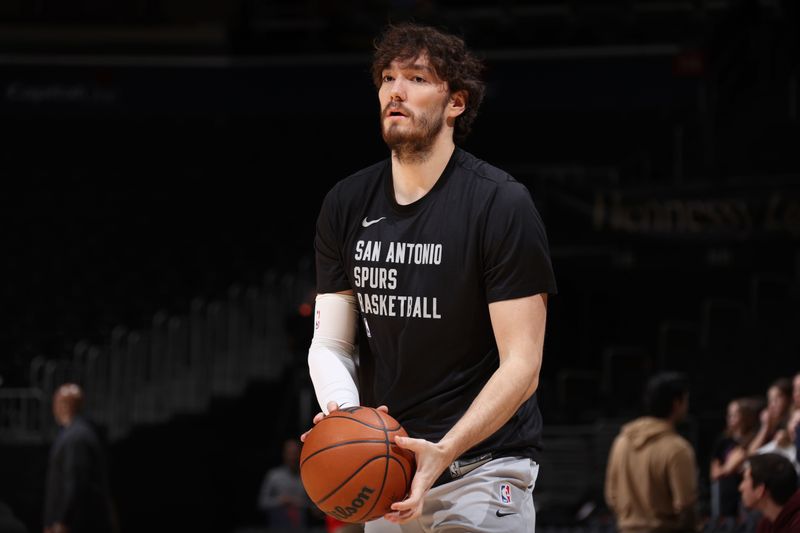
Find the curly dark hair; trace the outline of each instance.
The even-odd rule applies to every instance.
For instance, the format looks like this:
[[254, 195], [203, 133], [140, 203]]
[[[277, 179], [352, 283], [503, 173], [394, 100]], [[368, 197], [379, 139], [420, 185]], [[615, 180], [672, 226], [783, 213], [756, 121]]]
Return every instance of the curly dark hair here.
[[485, 93], [485, 84], [481, 77], [484, 67], [483, 63], [468, 51], [463, 39], [428, 26], [411, 23], [403, 23], [388, 26], [380, 38], [376, 40], [372, 69], [373, 81], [378, 89], [382, 82], [382, 71], [394, 60], [412, 60], [422, 54], [426, 54], [437, 76], [448, 84], [450, 94], [464, 90], [468, 95], [464, 112], [456, 118], [454, 136], [456, 140], [461, 141], [468, 135]]

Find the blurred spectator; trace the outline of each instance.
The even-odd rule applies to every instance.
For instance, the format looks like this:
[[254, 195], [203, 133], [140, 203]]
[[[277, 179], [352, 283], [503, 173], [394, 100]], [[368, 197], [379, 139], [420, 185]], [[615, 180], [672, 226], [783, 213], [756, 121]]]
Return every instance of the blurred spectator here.
[[[794, 414], [800, 413], [800, 371], [795, 376], [793, 382], [793, 398]], [[795, 419], [795, 426], [793, 434], [795, 447], [795, 455], [796, 461], [800, 462], [800, 420]]]
[[774, 439], [779, 430], [785, 429], [788, 421], [791, 403], [792, 393], [792, 384], [790, 380], [786, 378], [780, 378], [773, 383], [769, 388], [767, 394], [767, 407], [761, 412], [760, 419], [761, 425], [757, 434], [750, 444], [748, 448], [749, 453], [757, 453], [760, 448]]
[[757, 533], [800, 533], [800, 490], [798, 490], [798, 475], [789, 460], [778, 454], [768, 453], [751, 457], [746, 466], [740, 488], [743, 503], [747, 508], [759, 510], [763, 516], [757, 527]]
[[726, 428], [714, 446], [710, 468], [711, 492], [711, 518], [713, 526], [719, 529], [732, 528], [739, 520], [739, 496], [738, 487], [741, 480], [741, 468], [747, 457], [747, 446], [754, 437], [758, 423], [758, 415], [760, 408], [757, 400], [750, 398], [739, 398], [730, 402], [727, 409]]
[[113, 518], [105, 453], [95, 430], [81, 415], [83, 400], [83, 392], [77, 384], [68, 383], [60, 386], [53, 395], [53, 412], [56, 423], [62, 427], [50, 451], [45, 490], [44, 533], [107, 533], [112, 531]]
[[793, 400], [792, 405], [792, 409], [796, 411], [800, 409], [800, 371], [794, 376], [793, 381], [792, 396]]
[[308, 524], [307, 515], [310, 505], [310, 501], [302, 485], [299, 473], [300, 443], [294, 439], [286, 439], [283, 446], [283, 464], [269, 470], [263, 480], [258, 498], [258, 508], [267, 515], [268, 524], [271, 530], [293, 531], [304, 530]]
[[791, 415], [786, 428], [779, 429], [776, 433], [772, 441], [763, 446], [756, 452], [757, 454], [774, 453], [782, 455], [791, 461], [799, 475], [800, 473], [800, 461], [798, 461], [796, 443], [797, 427], [800, 426], [800, 410], [796, 410]]
[[692, 531], [696, 528], [697, 472], [694, 452], [690, 444], [676, 432], [675, 427], [688, 413], [688, 385], [684, 376], [677, 373], [660, 373], [648, 380], [645, 392], [646, 415], [625, 425], [612, 445], [606, 473], [605, 488], [606, 501], [616, 517], [618, 530], [623, 533], [628, 532], [657, 531], [664, 532]]

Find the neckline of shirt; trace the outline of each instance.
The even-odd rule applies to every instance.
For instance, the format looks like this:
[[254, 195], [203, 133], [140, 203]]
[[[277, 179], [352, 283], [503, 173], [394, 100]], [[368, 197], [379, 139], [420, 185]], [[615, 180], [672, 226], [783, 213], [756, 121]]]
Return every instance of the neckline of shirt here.
[[460, 159], [463, 152], [458, 146], [456, 146], [445, 168], [439, 178], [431, 189], [423, 196], [410, 204], [402, 205], [397, 202], [395, 197], [392, 178], [391, 165], [391, 158], [387, 159], [382, 172], [383, 187], [387, 202], [392, 210], [396, 213], [402, 215], [409, 215], [417, 212], [436, 195], [449, 179], [452, 174], [455, 167], [456, 161]]

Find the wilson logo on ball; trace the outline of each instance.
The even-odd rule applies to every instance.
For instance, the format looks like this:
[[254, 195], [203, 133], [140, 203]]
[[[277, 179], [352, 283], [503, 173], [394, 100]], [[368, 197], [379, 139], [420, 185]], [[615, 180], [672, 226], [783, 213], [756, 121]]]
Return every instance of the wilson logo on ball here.
[[346, 507], [337, 506], [329, 513], [332, 515], [340, 519], [344, 520], [357, 513], [360, 508], [363, 507], [370, 498], [370, 494], [374, 493], [374, 490], [366, 486], [364, 486], [356, 498], [352, 500], [351, 505]]

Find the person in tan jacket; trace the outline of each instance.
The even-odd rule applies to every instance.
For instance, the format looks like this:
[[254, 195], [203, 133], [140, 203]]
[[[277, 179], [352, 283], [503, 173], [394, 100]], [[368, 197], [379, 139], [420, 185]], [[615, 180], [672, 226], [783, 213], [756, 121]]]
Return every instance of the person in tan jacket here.
[[697, 531], [696, 505], [697, 501], [697, 469], [694, 451], [689, 442], [676, 432], [675, 425], [684, 419], [688, 411], [688, 385], [684, 375], [677, 373], [661, 373], [650, 378], [645, 391], [645, 405], [647, 414], [623, 426], [611, 447], [605, 479], [605, 496], [607, 504], [616, 517], [618, 530], [622, 533], [680, 532]]

